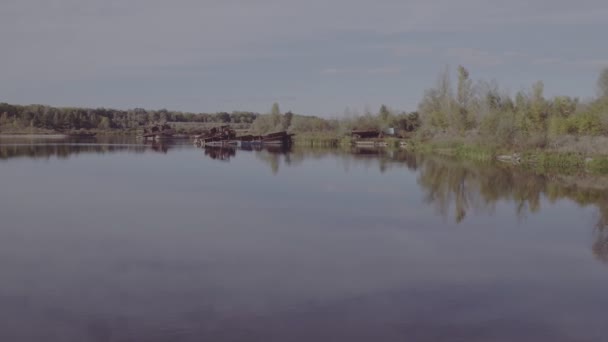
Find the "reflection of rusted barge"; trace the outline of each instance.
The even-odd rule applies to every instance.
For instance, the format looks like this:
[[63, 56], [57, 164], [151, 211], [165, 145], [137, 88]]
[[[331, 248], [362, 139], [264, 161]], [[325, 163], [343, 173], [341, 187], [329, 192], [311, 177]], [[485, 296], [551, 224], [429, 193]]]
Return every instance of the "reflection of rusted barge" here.
[[236, 154], [236, 149], [231, 147], [224, 147], [210, 146], [212, 147], [207, 147], [204, 149], [205, 155], [211, 157], [209, 158], [217, 160], [228, 161], [232, 156], [233, 158]]
[[195, 137], [195, 144], [198, 146], [240, 146], [263, 145], [291, 146], [293, 134], [288, 133], [284, 131], [272, 133], [265, 135], [245, 135], [237, 137], [235, 131], [228, 126], [223, 126], [211, 129], [207, 134]]

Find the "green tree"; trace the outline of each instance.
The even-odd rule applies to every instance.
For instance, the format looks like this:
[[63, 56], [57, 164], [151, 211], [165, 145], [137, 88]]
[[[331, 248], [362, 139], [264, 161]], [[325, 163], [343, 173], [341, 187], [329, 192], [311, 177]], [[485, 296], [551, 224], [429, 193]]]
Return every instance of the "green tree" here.
[[272, 115], [268, 114], [264, 115], [262, 115], [258, 116], [252, 124], [251, 127], [251, 131], [252, 131], [258, 134], [265, 134], [270, 132], [274, 130], [275, 124], [273, 120]]
[[472, 119], [470, 116], [470, 105], [473, 95], [472, 82], [469, 77], [469, 73], [467, 69], [462, 66], [458, 66], [458, 76], [457, 97], [458, 111], [456, 116], [455, 114], [453, 125], [461, 132], [471, 128], [472, 123]]
[[544, 89], [544, 84], [542, 81], [538, 81], [533, 85], [532, 90], [532, 96], [530, 109], [529, 114], [531, 121], [536, 131], [545, 131], [545, 120], [547, 115], [546, 110], [546, 102], [543, 95]]
[[391, 114], [386, 105], [382, 104], [379, 111], [379, 117], [383, 124], [389, 123], [388, 122]]
[[6, 112], [4, 112], [0, 117], [0, 125], [4, 125], [8, 123], [9, 121], [8, 117], [8, 113]]
[[440, 92], [436, 89], [429, 89], [424, 93], [424, 97], [419, 105], [419, 111], [425, 125], [434, 128], [440, 129], [444, 129], [448, 127], [448, 121], [442, 107], [442, 98]]
[[216, 122], [227, 123], [229, 123], [231, 119], [230, 114], [226, 112], [221, 112], [216, 114]]
[[275, 103], [273, 103], [271, 110], [271, 115], [281, 115], [281, 111], [280, 110], [279, 105], [276, 101]]
[[280, 110], [279, 105], [276, 101], [272, 106], [270, 116], [271, 126], [272, 126], [271, 130], [276, 130], [281, 129], [282, 116]]
[[287, 130], [288, 130], [291, 125], [293, 118], [294, 114], [290, 111], [289, 111], [285, 113], [282, 120], [282, 130], [286, 131]]
[[575, 113], [579, 100], [576, 98], [571, 98], [567, 96], [558, 96], [553, 99], [551, 106], [551, 114], [555, 115], [562, 118], [567, 118]]
[[608, 99], [608, 68], [604, 68], [601, 72], [597, 82], [600, 97], [606, 99]]
[[99, 124], [99, 128], [102, 129], [109, 129], [111, 128], [111, 124], [109, 118], [107, 117], [102, 117], [100, 122]]
[[449, 67], [447, 67], [438, 76], [436, 87], [427, 90], [419, 106], [419, 111], [425, 125], [437, 129], [443, 130], [450, 127], [450, 120], [452, 116], [452, 109], [454, 101], [449, 72]]

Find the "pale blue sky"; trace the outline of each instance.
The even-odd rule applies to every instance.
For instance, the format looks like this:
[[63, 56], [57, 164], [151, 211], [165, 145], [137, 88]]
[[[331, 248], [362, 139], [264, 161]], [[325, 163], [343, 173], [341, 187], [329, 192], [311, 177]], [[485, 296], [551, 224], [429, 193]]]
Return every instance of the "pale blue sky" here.
[[325, 116], [341, 115], [347, 106], [362, 112], [366, 106], [374, 110], [383, 103], [397, 109], [414, 110], [425, 89], [433, 85], [440, 70], [449, 65], [454, 69], [459, 64], [466, 66], [474, 79], [497, 80], [501, 87], [512, 92], [528, 88], [535, 80], [544, 80], [547, 95], [565, 94], [587, 98], [595, 96], [595, 82], [600, 70], [608, 65], [608, 0], [513, 0], [509, 1], [469, 0], [406, 1], [318, 0], [298, 1], [284, 0], [0, 0], [0, 101], [24, 104], [35, 103], [97, 107], [167, 109], [201, 112], [242, 110], [267, 111], [276, 100], [283, 110]]

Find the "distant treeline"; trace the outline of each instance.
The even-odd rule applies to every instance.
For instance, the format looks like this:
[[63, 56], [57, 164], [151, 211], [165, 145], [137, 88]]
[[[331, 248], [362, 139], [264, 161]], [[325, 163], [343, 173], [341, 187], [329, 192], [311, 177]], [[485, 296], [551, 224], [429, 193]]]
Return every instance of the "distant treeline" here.
[[285, 130], [296, 134], [313, 135], [323, 135], [335, 137], [340, 137], [348, 134], [353, 130], [383, 130], [387, 128], [394, 128], [398, 131], [403, 133], [415, 131], [421, 125], [421, 121], [418, 112], [398, 112], [390, 109], [385, 105], [381, 105], [377, 113], [373, 113], [367, 109], [364, 114], [354, 113], [347, 110], [341, 118], [334, 118], [328, 119], [315, 116], [300, 115], [289, 112], [282, 114], [277, 103], [273, 104], [270, 114], [259, 115], [253, 123], [251, 129], [254, 132], [262, 134], [277, 131]]
[[20, 131], [28, 129], [43, 129], [56, 131], [85, 130], [133, 130], [146, 125], [160, 121], [175, 122], [222, 123], [251, 124], [259, 114], [252, 112], [221, 112], [212, 114], [204, 113], [189, 113], [170, 111], [164, 109], [151, 111], [139, 108], [128, 110], [121, 110], [101, 108], [94, 109], [84, 108], [61, 108], [42, 105], [12, 105], [5, 103], [0, 103], [0, 130], [7, 131]]

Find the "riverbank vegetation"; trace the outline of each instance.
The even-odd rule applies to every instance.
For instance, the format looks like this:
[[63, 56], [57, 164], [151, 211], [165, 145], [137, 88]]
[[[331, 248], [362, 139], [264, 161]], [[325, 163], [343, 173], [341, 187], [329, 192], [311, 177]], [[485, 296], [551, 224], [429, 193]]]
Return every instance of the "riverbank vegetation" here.
[[[568, 96], [556, 96], [548, 98], [544, 95], [544, 83], [539, 81], [526, 90], [518, 91], [513, 95], [499, 87], [496, 82], [474, 81], [466, 68], [459, 66], [456, 73], [456, 81], [452, 82], [451, 75], [448, 68], [441, 72], [434, 87], [426, 90], [417, 110], [409, 113], [392, 110], [383, 104], [375, 114], [368, 110], [362, 115], [353, 114], [347, 110], [341, 118], [333, 119], [296, 115], [289, 112], [282, 115], [276, 103], [271, 113], [258, 116], [251, 128], [259, 134], [279, 130], [287, 130], [298, 135], [297, 141], [310, 146], [331, 146], [350, 142], [345, 137], [353, 130], [383, 130], [394, 127], [397, 138], [407, 139], [409, 148], [447, 153], [475, 159], [495, 159], [497, 155], [518, 152], [534, 152], [527, 154], [528, 160], [548, 161], [552, 165], [554, 158], [575, 160], [577, 165], [585, 162], [584, 156], [608, 156], [608, 68], [601, 73], [597, 83], [598, 97], [584, 100]], [[552, 153], [578, 157], [574, 158], [554, 157]], [[542, 156], [539, 151], [549, 153]]]
[[558, 152], [586, 153], [608, 155], [608, 69], [603, 71], [598, 80], [598, 97], [590, 100], [583, 100], [566, 96], [557, 96], [550, 98], [544, 97], [544, 84], [540, 81], [532, 85], [531, 89], [519, 91], [513, 96], [499, 88], [495, 82], [473, 82], [465, 68], [460, 66], [457, 72], [456, 90], [453, 89], [448, 68], [441, 73], [434, 87], [426, 91], [419, 107], [422, 124], [417, 136], [422, 140], [434, 143], [447, 142], [460, 142], [470, 145], [481, 145], [495, 149], [516, 150], [544, 149]]

